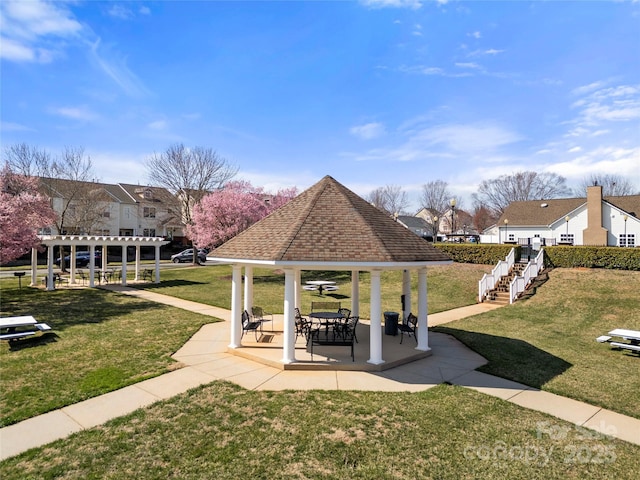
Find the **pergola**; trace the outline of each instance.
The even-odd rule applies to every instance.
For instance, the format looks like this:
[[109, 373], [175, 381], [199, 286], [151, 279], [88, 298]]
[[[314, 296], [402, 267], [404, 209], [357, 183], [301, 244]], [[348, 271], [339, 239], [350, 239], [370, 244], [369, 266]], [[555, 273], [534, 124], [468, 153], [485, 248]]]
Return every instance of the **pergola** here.
[[[102, 247], [102, 271], [107, 270], [107, 246], [118, 246], [122, 247], [121, 280], [122, 284], [126, 286], [127, 260], [127, 247], [135, 245], [135, 282], [139, 279], [141, 255], [140, 246], [155, 246], [155, 283], [159, 283], [160, 279], [159, 273], [160, 247], [170, 242], [162, 237], [104, 236], [78, 235], [39, 235], [41, 242], [48, 249], [47, 264], [48, 271], [46, 289], [54, 290], [53, 268], [54, 262], [54, 246], [71, 247], [70, 264], [70, 284], [76, 284], [76, 246], [89, 246], [90, 255], [89, 270], [89, 287], [95, 287], [95, 264], [94, 260], [96, 246]], [[31, 286], [37, 285], [37, 251], [33, 248], [31, 266]]]
[[[329, 175], [271, 214], [210, 253], [208, 259], [232, 264], [232, 300], [230, 349], [241, 348], [242, 327], [241, 318], [243, 310], [251, 311], [253, 300], [253, 267], [257, 266], [283, 270], [285, 275], [283, 364], [295, 363], [295, 307], [300, 306], [301, 270], [352, 271], [351, 311], [353, 315], [359, 315], [359, 272], [369, 272], [371, 277], [370, 314], [370, 356], [368, 363], [378, 365], [384, 363], [382, 348], [381, 272], [385, 270], [403, 270], [403, 293], [405, 297], [405, 317], [411, 307], [411, 273], [418, 272], [418, 340], [417, 350], [428, 351], [427, 290], [427, 266], [453, 263], [448, 256], [345, 187]], [[243, 268], [244, 272], [244, 307], [243, 302]]]

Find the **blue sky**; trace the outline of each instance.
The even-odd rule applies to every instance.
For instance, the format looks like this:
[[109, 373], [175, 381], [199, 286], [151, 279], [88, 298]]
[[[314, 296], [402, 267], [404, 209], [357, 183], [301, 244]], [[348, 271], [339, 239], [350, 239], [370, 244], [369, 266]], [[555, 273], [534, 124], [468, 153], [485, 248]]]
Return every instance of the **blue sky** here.
[[415, 209], [422, 184], [443, 179], [471, 210], [471, 196], [480, 181], [522, 170], [558, 173], [573, 187], [593, 172], [624, 175], [640, 190], [640, 2], [442, 1], [394, 0], [289, 2], [200, 1], [188, 2], [9, 1], [0, 2], [1, 64], [1, 139], [4, 146], [22, 141], [57, 154], [66, 146], [82, 146], [94, 162], [99, 180], [106, 182], [147, 183], [143, 159], [177, 142], [212, 148], [239, 168], [239, 177], [270, 190], [294, 185], [303, 190], [328, 174], [363, 196], [383, 185], [400, 185], [411, 195]]

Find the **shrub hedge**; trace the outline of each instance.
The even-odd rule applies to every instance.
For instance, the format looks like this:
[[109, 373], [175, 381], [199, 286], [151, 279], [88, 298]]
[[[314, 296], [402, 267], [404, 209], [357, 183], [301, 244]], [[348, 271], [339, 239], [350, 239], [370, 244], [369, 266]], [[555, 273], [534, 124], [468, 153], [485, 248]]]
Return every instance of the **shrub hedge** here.
[[[560, 267], [569, 268], [573, 267], [600, 268], [640, 271], [640, 248], [601, 247], [595, 246], [554, 246], [545, 248], [545, 266], [550, 267]], [[463, 263], [486, 264], [495, 265], [499, 260], [504, 260], [512, 248], [516, 248], [516, 259], [520, 254], [520, 246], [497, 244], [471, 244], [437, 243], [433, 245], [446, 253], [456, 262]]]
[[[446, 253], [451, 257], [453, 261], [460, 263], [483, 264], [494, 265], [499, 261], [505, 259], [514, 245], [494, 244], [474, 244], [465, 243], [461, 244], [451, 243], [435, 243], [434, 246]], [[516, 257], [519, 257], [519, 246], [515, 246], [516, 250]]]
[[553, 267], [575, 267], [598, 268], [629, 270], [633, 270], [640, 271], [640, 248], [601, 247], [593, 246], [556, 246], [552, 247], [545, 247], [546, 256], [545, 261], [546, 265]]

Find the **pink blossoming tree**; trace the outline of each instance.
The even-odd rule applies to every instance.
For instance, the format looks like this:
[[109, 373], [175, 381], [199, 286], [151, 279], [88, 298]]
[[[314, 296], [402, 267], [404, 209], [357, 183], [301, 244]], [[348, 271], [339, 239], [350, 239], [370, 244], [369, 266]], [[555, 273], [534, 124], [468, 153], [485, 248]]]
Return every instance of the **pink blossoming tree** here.
[[187, 227], [187, 234], [199, 248], [218, 246], [236, 235], [284, 204], [297, 195], [297, 188], [292, 188], [278, 191], [275, 195], [265, 193], [262, 188], [254, 187], [247, 181], [236, 181], [227, 183], [221, 190], [208, 194], [194, 207], [192, 217], [193, 223]]
[[31, 248], [38, 247], [40, 242], [36, 235], [37, 229], [53, 225], [56, 219], [56, 215], [50, 205], [49, 200], [38, 192], [37, 188], [38, 184], [36, 178], [13, 173], [10, 169], [5, 167], [0, 173], [0, 262], [6, 263], [16, 259], [28, 252]]

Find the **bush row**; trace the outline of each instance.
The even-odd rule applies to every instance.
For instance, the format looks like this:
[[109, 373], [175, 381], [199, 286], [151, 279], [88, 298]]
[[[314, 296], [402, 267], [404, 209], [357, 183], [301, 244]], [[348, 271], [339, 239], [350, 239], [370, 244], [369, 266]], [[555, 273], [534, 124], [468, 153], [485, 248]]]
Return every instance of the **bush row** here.
[[[513, 245], [493, 244], [479, 244], [467, 243], [463, 244], [449, 243], [435, 243], [434, 246], [449, 255], [453, 261], [460, 263], [482, 264], [495, 265], [499, 260], [504, 260], [514, 246]], [[516, 256], [519, 257], [519, 246], [515, 246], [516, 250]]]
[[601, 247], [591, 246], [556, 246], [552, 247], [545, 247], [545, 265], [553, 267], [575, 267], [598, 268], [629, 270], [633, 270], [640, 271], [640, 248]]
[[[591, 246], [554, 246], [545, 248], [545, 266], [550, 267], [562, 267], [569, 268], [574, 267], [601, 268], [640, 271], [640, 248], [601, 247]], [[516, 259], [520, 254], [520, 246], [497, 244], [469, 244], [437, 243], [433, 245], [446, 253], [456, 262], [462, 263], [485, 264], [495, 265], [499, 260], [504, 260], [512, 248], [516, 248]]]

